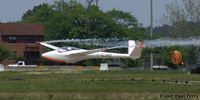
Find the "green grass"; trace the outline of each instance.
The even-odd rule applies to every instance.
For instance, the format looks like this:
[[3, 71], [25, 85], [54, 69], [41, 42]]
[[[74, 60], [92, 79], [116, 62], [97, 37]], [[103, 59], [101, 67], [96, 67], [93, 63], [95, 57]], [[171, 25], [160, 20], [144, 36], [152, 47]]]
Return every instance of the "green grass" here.
[[200, 81], [200, 75], [195, 74], [189, 75], [185, 72], [173, 72], [175, 71], [167, 72], [160, 72], [158, 71], [154, 72], [126, 71], [108, 71], [104, 72], [94, 71], [86, 71], [78, 73], [58, 73], [52, 72], [48, 73], [40, 72], [44, 74], [32, 74], [28, 72], [0, 72], [0, 99], [5, 99], [9, 100], [17, 96], [16, 100], [33, 100], [31, 99], [37, 100], [37, 98], [44, 97], [44, 100], [49, 100], [52, 94], [54, 98], [64, 100], [58, 96], [74, 99], [78, 99], [78, 96], [85, 97], [87, 99], [97, 98], [104, 99], [110, 99], [102, 97], [108, 97], [113, 98], [109, 96], [110, 94], [114, 95], [113, 97], [119, 96], [120, 100], [127, 96], [122, 95], [127, 95], [134, 96], [134, 98], [141, 97], [141, 95], [149, 97], [148, 99], [156, 100], [159, 99], [159, 93], [185, 93], [200, 94], [200, 84], [185, 84], [165, 83], [161, 83], [162, 80], [175, 82], [173, 81], [184, 82], [189, 80], [192, 81]]

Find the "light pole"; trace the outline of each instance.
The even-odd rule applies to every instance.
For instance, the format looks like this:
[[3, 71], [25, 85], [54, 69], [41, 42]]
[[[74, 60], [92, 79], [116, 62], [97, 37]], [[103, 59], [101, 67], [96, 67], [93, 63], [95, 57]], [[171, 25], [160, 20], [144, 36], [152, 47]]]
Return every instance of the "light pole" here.
[[[150, 37], [152, 40], [153, 34], [153, 0], [150, 0], [150, 11], [151, 9], [150, 14], [150, 25], [151, 23], [150, 28]], [[151, 51], [150, 58], [150, 70], [153, 70], [153, 53]]]
[[96, 0], [96, 6], [98, 7], [99, 0]]

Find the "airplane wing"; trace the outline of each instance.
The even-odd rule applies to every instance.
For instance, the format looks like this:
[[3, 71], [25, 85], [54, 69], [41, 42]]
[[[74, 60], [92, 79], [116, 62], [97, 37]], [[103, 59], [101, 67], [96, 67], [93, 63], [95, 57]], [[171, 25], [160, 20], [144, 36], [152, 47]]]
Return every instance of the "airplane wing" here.
[[60, 49], [60, 48], [53, 45], [47, 44], [49, 43], [41, 42], [39, 43], [42, 45], [48, 47], [55, 50]]
[[107, 50], [110, 49], [115, 49], [124, 48], [128, 48], [128, 46], [114, 46], [116, 47], [111, 47], [107, 48]]
[[97, 52], [101, 52], [106, 50], [106, 48], [99, 48], [101, 49], [96, 49], [84, 51], [76, 53], [70, 54], [67, 56], [83, 56], [89, 54], [96, 53]]
[[89, 54], [95, 53], [98, 52], [102, 52], [106, 50], [120, 48], [128, 48], [125, 46], [117, 46], [115, 47], [103, 48], [90, 50], [84, 51], [77, 53], [70, 54], [69, 56], [83, 56]]

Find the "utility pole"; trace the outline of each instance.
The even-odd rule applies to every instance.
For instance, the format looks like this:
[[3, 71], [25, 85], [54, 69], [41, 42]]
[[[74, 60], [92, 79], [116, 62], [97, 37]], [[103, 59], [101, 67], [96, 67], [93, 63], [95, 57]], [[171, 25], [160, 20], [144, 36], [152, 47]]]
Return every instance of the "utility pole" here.
[[[150, 14], [150, 24], [151, 22], [150, 29], [150, 37], [152, 40], [153, 36], [153, 0], [150, 0], [150, 11], [151, 9]], [[151, 51], [150, 58], [150, 70], [153, 70], [153, 53]]]
[[98, 7], [99, 0], [96, 0], [96, 6]]

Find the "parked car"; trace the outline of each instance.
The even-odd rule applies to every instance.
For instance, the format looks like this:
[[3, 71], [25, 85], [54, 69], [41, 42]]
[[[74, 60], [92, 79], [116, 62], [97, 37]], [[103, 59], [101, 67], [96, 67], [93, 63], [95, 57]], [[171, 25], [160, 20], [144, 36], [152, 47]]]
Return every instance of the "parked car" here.
[[155, 65], [154, 67], [153, 65], [153, 70], [168, 70], [170, 68], [168, 66], [164, 65]]
[[24, 61], [18, 61], [18, 63], [16, 64], [9, 64], [8, 67], [37, 67], [37, 65], [26, 65]]

